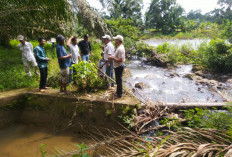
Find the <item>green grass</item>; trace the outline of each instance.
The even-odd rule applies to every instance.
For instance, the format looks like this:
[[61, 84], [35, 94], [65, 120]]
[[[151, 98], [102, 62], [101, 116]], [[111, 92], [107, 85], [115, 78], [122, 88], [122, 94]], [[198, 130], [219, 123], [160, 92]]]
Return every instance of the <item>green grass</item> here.
[[[34, 87], [38, 88], [39, 86], [39, 76], [34, 75], [31, 77], [27, 76], [27, 75], [24, 70], [24, 66], [23, 65], [21, 52], [18, 50], [17, 46], [20, 42], [16, 40], [11, 40], [10, 45], [12, 46], [9, 48], [5, 48], [0, 46], [0, 91], [22, 88], [34, 88]], [[46, 44], [45, 46], [45, 50], [47, 54], [47, 57], [51, 58], [51, 60], [48, 65], [48, 83], [51, 87], [56, 88], [58, 87], [59, 72], [59, 68], [58, 61], [56, 56], [56, 52], [55, 47], [53, 50], [51, 44]], [[91, 60], [95, 63], [97, 63], [100, 58], [101, 49], [101, 45], [98, 43], [94, 43], [92, 44], [93, 48], [93, 54], [92, 52]], [[38, 41], [30, 41], [34, 47], [38, 45]], [[31, 71], [32, 73], [33, 75], [33, 71]]]

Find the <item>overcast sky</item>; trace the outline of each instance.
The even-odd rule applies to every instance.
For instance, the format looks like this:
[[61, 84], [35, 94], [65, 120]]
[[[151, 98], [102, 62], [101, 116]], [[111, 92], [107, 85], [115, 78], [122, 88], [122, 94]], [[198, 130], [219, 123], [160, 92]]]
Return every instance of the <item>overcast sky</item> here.
[[[177, 1], [185, 10], [187, 14], [190, 10], [194, 10], [201, 9], [202, 11], [202, 13], [206, 13], [216, 8], [217, 4], [217, 1], [219, 0], [177, 0]], [[101, 4], [97, 1], [99, 0], [87, 0], [90, 4], [93, 7], [98, 9], [102, 9], [102, 8]], [[143, 13], [146, 11], [149, 6], [149, 5], [151, 2], [151, 0], [143, 0], [144, 4]]]

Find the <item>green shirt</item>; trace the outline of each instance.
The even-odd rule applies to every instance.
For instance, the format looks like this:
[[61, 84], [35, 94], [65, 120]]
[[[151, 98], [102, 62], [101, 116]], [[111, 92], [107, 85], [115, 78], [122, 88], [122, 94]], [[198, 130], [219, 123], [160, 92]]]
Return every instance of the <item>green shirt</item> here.
[[40, 45], [36, 46], [38, 47], [35, 47], [34, 51], [35, 53], [35, 57], [39, 68], [46, 68], [48, 63], [46, 55], [46, 54], [44, 49], [45, 48]]

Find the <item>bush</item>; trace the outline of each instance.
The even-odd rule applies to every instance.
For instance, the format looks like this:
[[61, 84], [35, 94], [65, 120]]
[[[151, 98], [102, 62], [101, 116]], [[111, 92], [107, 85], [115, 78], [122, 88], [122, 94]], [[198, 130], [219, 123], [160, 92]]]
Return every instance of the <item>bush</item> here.
[[155, 51], [153, 47], [148, 45], [149, 44], [146, 44], [142, 42], [140, 44], [139, 42], [136, 46], [136, 55], [139, 57], [144, 57], [144, 56], [148, 57], [152, 56], [153, 51]]
[[225, 41], [221, 39], [216, 39], [218, 40], [212, 40], [209, 44], [208, 51], [208, 55], [207, 66], [213, 71], [219, 73], [227, 73], [232, 72], [232, 52], [231, 45], [226, 43]]
[[210, 128], [220, 130], [227, 130], [231, 128], [232, 124], [232, 118], [231, 116], [232, 112], [232, 108], [230, 107], [226, 107], [228, 113], [224, 112], [210, 110], [206, 110], [198, 108], [187, 110], [185, 112], [185, 117], [187, 120], [188, 125], [189, 127], [200, 128]]
[[87, 91], [88, 92], [95, 92], [98, 90], [102, 89], [106, 89], [107, 87], [106, 80], [99, 77], [98, 76], [98, 71], [96, 68], [94, 63], [89, 63], [85, 61], [81, 61], [83, 62], [80, 62], [76, 65], [74, 65], [75, 70], [77, 71], [77, 75], [73, 76], [76, 77], [78, 89], [79, 92]]

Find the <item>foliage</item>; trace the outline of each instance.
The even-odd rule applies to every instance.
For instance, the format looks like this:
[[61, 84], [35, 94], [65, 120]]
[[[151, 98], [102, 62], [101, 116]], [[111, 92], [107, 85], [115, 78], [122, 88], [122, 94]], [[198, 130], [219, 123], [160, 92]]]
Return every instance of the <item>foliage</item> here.
[[157, 31], [158, 30], [162, 29], [161, 30], [163, 34], [169, 34], [173, 32], [180, 27], [181, 23], [181, 17], [183, 12], [183, 8], [178, 4], [177, 5], [176, 0], [152, 0], [151, 4], [148, 11], [146, 13], [146, 25], [148, 28], [155, 27]]
[[98, 70], [96, 69], [96, 65], [93, 63], [89, 63], [85, 61], [82, 61], [75, 65], [74, 66], [75, 70], [77, 71], [77, 75], [75, 76], [77, 80], [77, 82], [78, 90], [81, 92], [85, 91], [90, 92], [95, 92], [100, 89], [104, 89], [107, 88], [106, 80], [98, 77]]
[[126, 125], [127, 125], [129, 129], [133, 127], [134, 127], [134, 123], [135, 115], [133, 114], [126, 116], [119, 116], [119, 118], [121, 118]]
[[137, 24], [142, 24], [142, 13], [141, 13], [143, 2], [142, 0], [100, 0], [101, 4], [102, 2], [103, 7], [107, 8], [108, 11], [110, 15], [111, 16], [106, 19], [112, 19], [110, 18], [119, 19], [117, 18], [129, 19], [133, 20], [134, 24], [139, 25]]
[[[32, 77], [28, 77], [24, 71], [24, 68], [21, 57], [22, 56], [20, 51], [18, 50], [17, 46], [20, 42], [16, 40], [11, 40], [10, 43], [11, 47], [10, 48], [6, 48], [0, 47], [0, 76], [1, 74], [0, 81], [0, 90], [6, 90], [19, 88], [32, 87], [38, 87], [39, 83], [39, 76], [33, 75]], [[45, 44], [45, 49], [47, 57], [51, 58], [51, 61], [49, 62], [48, 69], [48, 85], [55, 88], [58, 87], [59, 69], [57, 59], [55, 52], [55, 49], [52, 48], [51, 44]], [[33, 45], [33, 47], [37, 46], [39, 42], [35, 41], [30, 41]]]
[[79, 144], [81, 145], [76, 145], [79, 149], [79, 153], [77, 154], [73, 154], [72, 157], [91, 157], [86, 153], [83, 152], [87, 149], [85, 148], [87, 148], [85, 144], [83, 143]]
[[144, 57], [145, 56], [149, 58], [151, 55], [152, 57], [152, 53], [156, 50], [154, 50], [154, 47], [148, 45], [148, 44], [141, 42], [137, 44], [136, 45], [136, 51], [135, 55], [139, 57]]
[[127, 19], [120, 18], [116, 19], [112, 18], [112, 19], [106, 21], [107, 24], [110, 30], [111, 28], [114, 36], [115, 35], [119, 34], [123, 36], [125, 38], [130, 38], [134, 40], [138, 40], [140, 37], [140, 31], [137, 27], [133, 26], [133, 21], [129, 19], [125, 20]]
[[46, 149], [46, 145], [45, 144], [41, 144], [40, 148], [41, 156], [43, 157], [47, 157], [48, 152], [44, 149]]
[[215, 72], [222, 73], [227, 73], [232, 72], [232, 67], [231, 69], [232, 63], [232, 52], [231, 45], [226, 43], [224, 40], [218, 39], [217, 40], [213, 40], [209, 43], [208, 52], [207, 66], [212, 70]]
[[163, 55], [163, 59], [170, 62], [175, 63], [193, 63], [194, 61], [194, 56], [196, 53], [195, 51], [190, 44], [184, 44], [180, 46], [176, 45], [174, 45], [167, 43], [165, 43], [156, 47], [156, 52], [159, 54]]
[[231, 44], [232, 42], [232, 30], [231, 32], [232, 28], [232, 21], [227, 20], [224, 25], [225, 26], [224, 29], [223, 36], [225, 36]]
[[231, 118], [232, 113], [232, 109], [231, 107], [227, 107], [224, 109], [227, 109], [228, 113], [223, 111], [220, 111], [206, 110], [198, 108], [187, 110], [185, 110], [185, 116], [187, 120], [188, 124], [189, 127], [200, 128], [210, 128], [220, 130], [227, 130], [231, 128], [232, 124], [232, 116]]
[[[70, 0], [71, 3], [73, 7], [74, 12], [77, 13], [78, 23], [79, 26], [80, 24], [83, 28], [87, 29], [89, 34], [91, 33], [100, 38], [105, 34], [110, 34], [111, 36], [111, 33], [103, 19], [94, 8], [90, 7], [90, 5], [85, 1], [87, 0]], [[84, 31], [86, 31], [85, 29]]]
[[35, 36], [39, 37], [38, 36], [42, 35], [48, 37], [57, 33], [64, 33], [65, 31], [69, 32], [69, 28], [67, 25], [68, 22], [72, 20], [71, 17], [71, 12], [69, 3], [65, 0], [48, 0], [50, 1], [42, 0], [10, 0], [12, 1], [6, 0], [1, 0], [0, 3], [0, 44], [4, 46], [9, 46], [9, 40], [16, 37], [19, 33], [31, 39]]
[[119, 19], [111, 19], [106, 21], [107, 24], [109, 29], [111, 30], [114, 36], [118, 35], [119, 34], [123, 36], [124, 37], [124, 41], [123, 45], [125, 46], [126, 51], [128, 51], [135, 47], [136, 42], [140, 39], [141, 35], [141, 32], [139, 28], [134, 26], [133, 25], [133, 21], [129, 19], [117, 18]]

